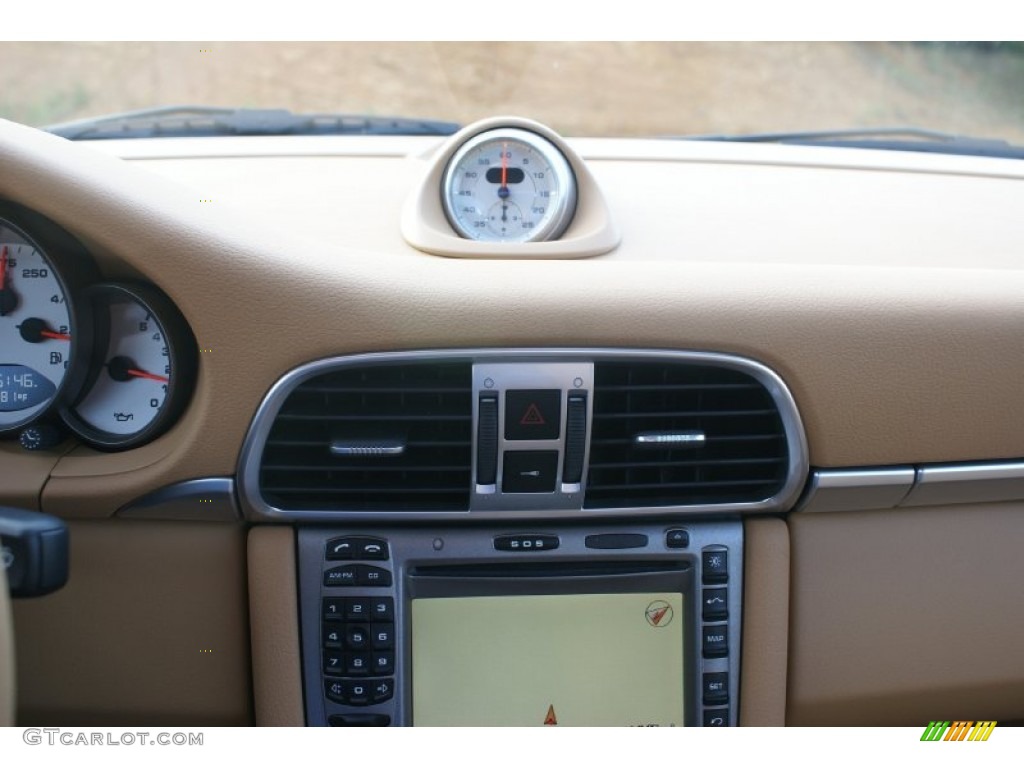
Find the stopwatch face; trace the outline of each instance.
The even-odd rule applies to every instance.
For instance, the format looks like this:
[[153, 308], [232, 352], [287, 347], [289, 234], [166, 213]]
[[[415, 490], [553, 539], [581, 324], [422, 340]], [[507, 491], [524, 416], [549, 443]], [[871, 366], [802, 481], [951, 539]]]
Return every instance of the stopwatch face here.
[[537, 134], [525, 130], [509, 128], [486, 131], [470, 138], [454, 153], [445, 170], [442, 193], [443, 205], [450, 224], [460, 236], [473, 240], [496, 242], [527, 242], [557, 239], [570, 223], [576, 207], [576, 181], [569, 162], [554, 144]]
[[182, 318], [167, 298], [148, 287], [108, 284], [89, 290], [97, 322], [97, 354], [94, 358], [94, 369], [85, 393], [64, 415], [69, 426], [85, 440], [101, 448], [128, 448], [150, 441], [169, 428], [179, 414], [192, 389], [195, 367], [195, 343]]

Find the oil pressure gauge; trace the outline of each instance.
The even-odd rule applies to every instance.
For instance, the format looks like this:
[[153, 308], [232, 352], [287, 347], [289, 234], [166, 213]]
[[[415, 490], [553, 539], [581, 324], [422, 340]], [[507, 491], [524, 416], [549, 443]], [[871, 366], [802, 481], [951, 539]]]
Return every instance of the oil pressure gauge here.
[[101, 449], [125, 449], [150, 441], [172, 425], [187, 403], [194, 381], [197, 353], [194, 337], [183, 318], [168, 298], [150, 286], [121, 284], [102, 284], [89, 289], [86, 294], [93, 306], [97, 331], [96, 346], [89, 383], [82, 397], [62, 414], [68, 426], [86, 441]]
[[536, 133], [518, 128], [497, 128], [480, 133], [467, 140], [452, 156], [444, 173], [442, 195], [444, 209], [449, 222], [459, 235], [472, 240], [498, 242], [530, 242], [556, 239], [565, 231], [572, 219], [576, 205], [576, 180], [568, 160], [552, 142]]

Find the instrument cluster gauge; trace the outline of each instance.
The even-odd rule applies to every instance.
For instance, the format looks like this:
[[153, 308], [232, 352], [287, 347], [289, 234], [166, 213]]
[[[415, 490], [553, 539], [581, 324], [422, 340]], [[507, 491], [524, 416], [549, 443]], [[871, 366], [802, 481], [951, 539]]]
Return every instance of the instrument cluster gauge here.
[[454, 230], [464, 238], [480, 241], [519, 243], [557, 239], [567, 228], [575, 212], [577, 196], [575, 175], [565, 155], [549, 140], [533, 132], [517, 128], [497, 128], [480, 133], [470, 138], [452, 155], [443, 175], [442, 201], [445, 213]]
[[46, 421], [61, 403], [75, 397], [84, 381], [86, 370], [82, 357], [91, 347], [90, 323], [81, 321], [74, 298], [94, 274], [94, 268], [83, 248], [68, 234], [40, 216], [10, 203], [0, 203], [0, 436], [18, 432], [31, 422]]
[[94, 286], [84, 293], [92, 307], [97, 331], [90, 375], [82, 396], [63, 412], [64, 421], [82, 439], [100, 449], [119, 450], [136, 446], [154, 439], [171, 426], [182, 411], [190, 396], [197, 366], [197, 346], [188, 325], [170, 300], [154, 288], [142, 285], [108, 283]]

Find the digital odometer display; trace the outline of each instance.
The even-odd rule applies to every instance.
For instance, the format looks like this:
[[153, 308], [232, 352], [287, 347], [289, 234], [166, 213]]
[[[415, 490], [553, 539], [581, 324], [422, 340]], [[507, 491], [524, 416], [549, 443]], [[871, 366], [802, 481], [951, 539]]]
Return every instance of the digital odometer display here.
[[55, 393], [56, 388], [50, 380], [36, 371], [24, 365], [0, 365], [0, 411], [7, 412], [24, 410], [49, 401]]

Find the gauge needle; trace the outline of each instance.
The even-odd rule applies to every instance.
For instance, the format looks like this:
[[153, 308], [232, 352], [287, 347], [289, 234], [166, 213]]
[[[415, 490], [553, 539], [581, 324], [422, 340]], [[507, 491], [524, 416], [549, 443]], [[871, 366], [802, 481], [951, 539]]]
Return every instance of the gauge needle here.
[[165, 383], [169, 383], [169, 379], [170, 378], [135, 369], [128, 369], [127, 373], [129, 376], [148, 379]]
[[32, 317], [23, 321], [19, 327], [20, 334], [24, 341], [31, 343], [39, 343], [45, 338], [63, 341], [71, 341], [71, 335], [66, 333], [60, 333], [49, 330], [47, 327], [46, 321], [36, 317]]
[[150, 373], [136, 368], [134, 362], [131, 358], [124, 356], [116, 356], [109, 361], [106, 366], [110, 377], [116, 381], [123, 382], [128, 381], [132, 378], [142, 378], [167, 383], [169, 382], [169, 378]]
[[502, 157], [501, 180], [501, 186], [499, 187], [498, 194], [502, 201], [502, 221], [507, 222], [508, 218], [507, 213], [508, 207], [506, 202], [510, 192], [507, 185], [508, 165], [508, 160], [507, 143], [503, 143], [501, 157]]

